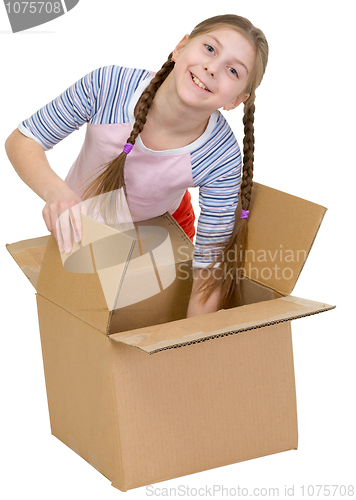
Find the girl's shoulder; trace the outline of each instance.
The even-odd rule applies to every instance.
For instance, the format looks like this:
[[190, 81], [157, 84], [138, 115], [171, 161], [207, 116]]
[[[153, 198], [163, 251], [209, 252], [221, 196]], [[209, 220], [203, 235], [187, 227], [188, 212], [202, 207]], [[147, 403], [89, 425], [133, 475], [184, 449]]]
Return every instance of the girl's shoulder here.
[[205, 134], [205, 141], [199, 145], [198, 149], [192, 152], [193, 157], [198, 156], [199, 158], [202, 154], [208, 156], [212, 153], [218, 155], [219, 151], [234, 150], [239, 152], [239, 145], [230, 125], [226, 119], [220, 111], [216, 111], [212, 116], [209, 125], [210, 129], [208, 134]]
[[191, 160], [194, 184], [196, 186], [202, 186], [211, 184], [214, 180], [224, 178], [228, 182], [231, 177], [233, 184], [240, 175], [241, 163], [241, 154], [238, 142], [230, 126], [224, 116], [218, 110], [215, 114], [215, 121], [207, 140], [191, 153]]
[[137, 90], [141, 85], [145, 86], [145, 79], [152, 77], [152, 73], [148, 70], [136, 68], [130, 68], [117, 65], [110, 65], [97, 68], [86, 75], [76, 83], [74, 91], [69, 93], [79, 96], [82, 95], [81, 102], [87, 103], [87, 120], [93, 124], [126, 123], [130, 120], [130, 106]]
[[136, 90], [141, 81], [154, 75], [154, 73], [146, 69], [132, 68], [116, 65], [109, 65], [96, 68], [89, 73], [83, 78], [92, 86], [107, 89], [114, 85], [116, 87], [120, 90], [124, 90], [131, 89]]
[[215, 130], [214, 128], [213, 133], [218, 133], [223, 130], [227, 133], [231, 134], [235, 137], [231, 127], [229, 123], [223, 114], [219, 111], [217, 111], [216, 114], [217, 116]]

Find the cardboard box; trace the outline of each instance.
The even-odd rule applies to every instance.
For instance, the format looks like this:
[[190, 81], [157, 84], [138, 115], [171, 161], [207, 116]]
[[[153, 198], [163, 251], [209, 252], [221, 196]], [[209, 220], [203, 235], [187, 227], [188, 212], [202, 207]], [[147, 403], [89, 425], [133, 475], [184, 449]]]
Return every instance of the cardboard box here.
[[151, 220], [135, 224], [135, 229], [125, 235], [83, 216], [83, 243], [74, 247], [71, 255], [62, 259], [53, 236], [37, 238], [6, 246], [37, 290], [37, 301], [47, 394], [52, 433], [110, 480], [114, 486], [122, 491], [217, 467], [296, 448], [298, 444], [297, 412], [291, 332], [291, 320], [329, 310], [332, 306], [290, 296], [308, 254], [325, 212], [323, 207], [255, 183], [249, 225], [249, 241], [243, 292], [244, 305], [189, 319], [185, 318], [192, 282], [191, 262], [194, 246], [169, 214]]

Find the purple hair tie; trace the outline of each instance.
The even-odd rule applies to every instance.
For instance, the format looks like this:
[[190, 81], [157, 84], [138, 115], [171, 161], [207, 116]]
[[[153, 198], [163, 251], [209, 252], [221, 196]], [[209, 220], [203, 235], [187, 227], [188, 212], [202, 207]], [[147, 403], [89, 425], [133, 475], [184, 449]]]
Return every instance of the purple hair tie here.
[[129, 154], [131, 151], [133, 147], [133, 144], [129, 143], [126, 143], [124, 146], [123, 151], [125, 154]]
[[248, 219], [249, 213], [249, 211], [247, 210], [243, 210], [242, 208], [240, 218], [243, 219]]

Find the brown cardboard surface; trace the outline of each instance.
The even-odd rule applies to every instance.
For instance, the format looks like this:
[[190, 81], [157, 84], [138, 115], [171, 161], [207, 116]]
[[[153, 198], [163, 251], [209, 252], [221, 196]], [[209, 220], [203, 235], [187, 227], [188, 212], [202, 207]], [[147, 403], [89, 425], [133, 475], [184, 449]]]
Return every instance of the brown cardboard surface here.
[[109, 313], [106, 300], [101, 285], [98, 273], [74, 273], [66, 270], [63, 266], [61, 258], [55, 238], [52, 235], [49, 239], [44, 257], [40, 274], [37, 285], [37, 292], [41, 295], [73, 313], [75, 315], [81, 318], [87, 323], [97, 328], [105, 333], [107, 328]]
[[289, 322], [269, 327], [182, 348], [158, 353], [154, 356], [149, 356], [138, 350], [119, 344], [114, 348], [115, 364], [115, 386], [120, 395], [117, 400], [118, 417], [124, 430], [121, 437], [121, 445], [123, 460], [127, 467], [124, 474], [126, 488], [132, 488], [280, 451], [297, 448], [297, 422], [292, 347]]
[[[252, 275], [241, 284], [245, 305], [197, 317], [185, 318], [192, 284], [192, 243], [169, 214], [147, 221], [135, 223], [135, 228], [122, 233], [83, 216], [83, 241], [68, 255], [60, 255], [54, 236], [8, 245], [8, 249], [25, 273], [36, 286], [42, 348], [52, 433], [112, 481], [121, 491], [241, 461], [295, 448], [298, 441], [293, 359], [290, 320], [328, 310], [335, 306], [288, 296], [303, 266], [324, 213], [324, 208], [260, 185], [254, 185], [248, 257], [255, 251], [253, 264], [263, 279]], [[292, 263], [292, 276], [281, 275], [269, 277], [264, 269], [272, 270], [286, 261], [281, 249], [303, 253], [303, 259]], [[255, 262], [257, 252], [264, 251], [268, 261]], [[43, 255], [44, 243], [49, 242]]]
[[[69, 311], [104, 333], [108, 332], [111, 324], [115, 324], [119, 331], [125, 327], [119, 325], [122, 317], [122, 325], [127, 324], [128, 313], [134, 328], [142, 326], [142, 317], [139, 313], [141, 307], [150, 308], [154, 314], [150, 324], [169, 321], [171, 310], [162, 316], [157, 309], [157, 304], [167, 302], [167, 297], [172, 297], [173, 291], [182, 297], [182, 301], [172, 318], [185, 317], [192, 284], [191, 267], [193, 244], [170, 215], [166, 213], [164, 216], [146, 221], [135, 223], [136, 231], [122, 233], [82, 215], [83, 236], [81, 244], [74, 243], [71, 254], [60, 254], [54, 236], [50, 237], [43, 260], [41, 273], [37, 286], [38, 293]], [[154, 236], [159, 241], [152, 241], [150, 227], [154, 229]], [[137, 306], [138, 310], [135, 315], [129, 313]], [[134, 234], [138, 237], [136, 245]], [[156, 320], [157, 313], [160, 318]], [[142, 304], [146, 301], [149, 305]]]
[[201, 316], [184, 319], [164, 324], [111, 335], [111, 339], [140, 349], [151, 354], [163, 350], [187, 345], [241, 332], [279, 323], [329, 310], [335, 307], [330, 305], [290, 296], [225, 310]]
[[[176, 264], [176, 273], [177, 279], [169, 286], [161, 290], [159, 294], [136, 303], [118, 309], [113, 312], [108, 332], [109, 334], [165, 323], [181, 319], [186, 317], [188, 305], [191, 293], [192, 283], [193, 278], [191, 266], [186, 266], [182, 267], [182, 264]], [[140, 280], [140, 272], [135, 275], [130, 275], [130, 280]]]
[[[96, 273], [99, 279], [100, 286], [100, 290], [91, 290], [91, 293], [101, 295], [103, 293], [106, 303], [106, 307], [109, 312], [115, 309], [117, 298], [120, 292], [131, 256], [136, 242], [134, 238], [126, 233], [121, 233], [112, 228], [90, 219], [82, 215], [83, 234], [81, 243], [74, 243], [70, 254], [62, 253], [61, 258], [65, 270], [74, 274], [81, 274]], [[65, 284], [66, 273], [64, 273], [62, 279]], [[43, 290], [43, 284], [39, 288]]]
[[35, 288], [37, 284], [39, 274], [49, 236], [42, 237], [26, 240], [11, 244], [7, 244], [6, 247], [9, 252], [27, 277]]
[[295, 387], [290, 323], [284, 323], [215, 339], [204, 343], [158, 353], [154, 356], [147, 356], [144, 352], [113, 341], [60, 307], [37, 295], [42, 345], [52, 433], [112, 481], [115, 487], [125, 490], [269, 454], [296, 448], [298, 443]]
[[[284, 296], [276, 291], [260, 283], [258, 283], [245, 277], [240, 282], [242, 302], [245, 305], [263, 301], [270, 300]], [[236, 306], [236, 302], [230, 305], [233, 307]]]
[[[160, 217], [146, 221], [135, 223], [135, 229], [123, 233], [83, 216], [83, 241], [79, 244], [74, 243], [71, 255], [63, 253], [59, 259], [57, 246], [52, 241], [46, 252], [38, 288], [38, 292], [107, 333], [114, 316], [126, 315], [123, 310], [160, 294], [177, 280], [177, 264], [190, 264], [194, 246], [169, 213]], [[246, 264], [245, 269], [248, 280], [269, 288], [274, 296], [288, 295], [293, 288], [309, 252], [326, 209], [318, 205], [256, 183], [253, 189]], [[258, 297], [256, 287], [252, 288], [246, 281], [243, 285], [245, 303], [261, 300], [266, 290]], [[130, 328], [141, 327], [139, 322]], [[150, 227], [154, 229], [153, 237], [149, 231]], [[32, 281], [37, 283], [37, 274]], [[114, 323], [119, 324], [116, 316]], [[185, 273], [183, 268], [180, 277]]]
[[52, 435], [54, 435], [90, 463], [105, 476], [111, 478], [119, 478], [122, 474], [122, 458], [120, 454], [120, 442], [118, 424], [116, 416], [115, 399], [112, 377], [112, 348], [110, 340], [98, 330], [85, 323], [55, 304], [37, 294], [37, 302], [47, 394]]
[[294, 287], [309, 253], [319, 227], [326, 211], [326, 208], [305, 200], [254, 182], [251, 203], [251, 209], [248, 227], [248, 241], [245, 268], [245, 274], [250, 279], [263, 284], [279, 292], [283, 295], [289, 295]]

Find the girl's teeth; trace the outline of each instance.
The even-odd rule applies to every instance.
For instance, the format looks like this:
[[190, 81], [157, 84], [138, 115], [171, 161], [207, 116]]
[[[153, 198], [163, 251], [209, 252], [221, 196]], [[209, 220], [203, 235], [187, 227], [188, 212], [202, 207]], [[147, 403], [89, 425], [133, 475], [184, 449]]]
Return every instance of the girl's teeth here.
[[206, 86], [200, 82], [200, 81], [197, 77], [193, 76], [193, 80], [195, 84], [199, 86], [201, 88], [207, 90]]

